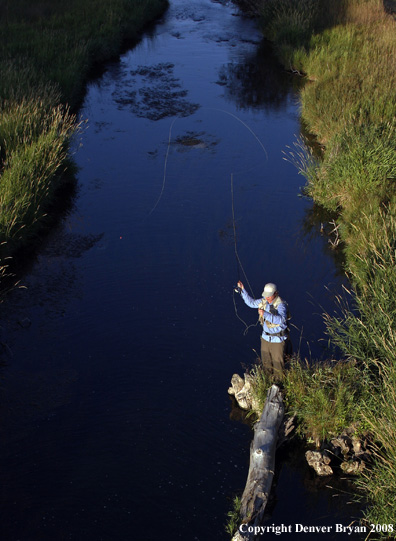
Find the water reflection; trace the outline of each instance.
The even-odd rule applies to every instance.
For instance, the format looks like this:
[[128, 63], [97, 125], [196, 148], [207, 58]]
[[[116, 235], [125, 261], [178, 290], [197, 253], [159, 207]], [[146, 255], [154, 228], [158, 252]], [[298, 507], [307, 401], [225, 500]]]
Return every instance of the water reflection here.
[[319, 205], [313, 203], [310, 207], [305, 210], [304, 217], [301, 224], [304, 235], [307, 239], [312, 240], [319, 238], [323, 239], [323, 252], [334, 261], [335, 268], [339, 276], [345, 276], [345, 257], [342, 244], [337, 244], [337, 238], [335, 234], [336, 222], [335, 223], [336, 215]]
[[[55, 230], [47, 236], [36, 259], [30, 262], [31, 267], [28, 275], [25, 261], [18, 260], [18, 268], [19, 280], [24, 269], [23, 287], [17, 286], [13, 288], [8, 302], [0, 305], [0, 318], [7, 330], [10, 339], [15, 331], [22, 329], [30, 332], [32, 324], [36, 328], [38, 320], [48, 318], [53, 321], [63, 317], [73, 299], [78, 299], [82, 294], [81, 274], [73, 261], [83, 257], [85, 253], [98, 245], [103, 239], [103, 234], [89, 234], [73, 233], [64, 229], [65, 222], [61, 222]], [[38, 308], [40, 313], [33, 320], [31, 311]]]
[[234, 101], [240, 109], [265, 109], [278, 110], [285, 106], [293, 90], [298, 88], [302, 83], [300, 79], [286, 72], [275, 60], [268, 44], [264, 40], [255, 53], [246, 57], [243, 62], [233, 62], [221, 67], [217, 83], [224, 87], [224, 95], [227, 100]]

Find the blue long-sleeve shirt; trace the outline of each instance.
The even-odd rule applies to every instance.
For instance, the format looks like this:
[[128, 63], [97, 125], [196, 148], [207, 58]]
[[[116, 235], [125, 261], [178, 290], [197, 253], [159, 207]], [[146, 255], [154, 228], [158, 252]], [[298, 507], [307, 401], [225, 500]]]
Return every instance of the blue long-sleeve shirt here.
[[[264, 318], [262, 338], [267, 341], [274, 342], [281, 342], [287, 339], [287, 334], [278, 335], [287, 329], [287, 304], [283, 301], [275, 308], [272, 303], [267, 303], [265, 299], [262, 298], [258, 299], [254, 299], [247, 293], [245, 289], [242, 289], [241, 294], [244, 301], [249, 307], [258, 309], [262, 302], [266, 307], [263, 318]], [[266, 324], [268, 323], [272, 324], [269, 326]]]

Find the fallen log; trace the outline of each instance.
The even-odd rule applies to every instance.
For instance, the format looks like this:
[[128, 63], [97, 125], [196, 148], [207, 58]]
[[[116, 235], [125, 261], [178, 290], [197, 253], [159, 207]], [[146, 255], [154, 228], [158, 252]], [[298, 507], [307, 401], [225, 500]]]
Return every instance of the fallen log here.
[[268, 391], [265, 405], [260, 419], [254, 429], [254, 438], [250, 450], [250, 462], [247, 482], [242, 496], [240, 514], [241, 526], [231, 541], [250, 541], [254, 539], [254, 527], [259, 526], [262, 521], [270, 493], [274, 475], [275, 461], [275, 454], [277, 445], [278, 433], [284, 414], [284, 406], [282, 397], [279, 387], [273, 385]]

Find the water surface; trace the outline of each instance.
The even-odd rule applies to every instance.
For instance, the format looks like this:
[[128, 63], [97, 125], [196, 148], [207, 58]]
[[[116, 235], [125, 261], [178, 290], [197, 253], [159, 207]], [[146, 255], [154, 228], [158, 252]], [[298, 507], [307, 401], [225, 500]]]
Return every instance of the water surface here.
[[[2, 539], [9, 540], [210, 540], [228, 539], [223, 528], [233, 495], [242, 491], [246, 480], [251, 432], [248, 425], [233, 419], [232, 404], [226, 392], [232, 375], [254, 361], [261, 331], [256, 326], [247, 332], [237, 315], [249, 325], [256, 322], [256, 314], [232, 294], [238, 278], [248, 283], [257, 297], [266, 281], [276, 282], [292, 313], [294, 347], [307, 359], [326, 356], [322, 312], [333, 309], [333, 293], [343, 281], [324, 239], [306, 226], [312, 203], [298, 196], [303, 179], [283, 154], [299, 134], [298, 103], [292, 80], [262, 48], [261, 37], [253, 22], [242, 18], [230, 4], [206, 0], [173, 0], [165, 18], [132, 50], [107, 67], [102, 77], [90, 85], [81, 114], [88, 124], [75, 149], [79, 186], [74, 206], [45, 243], [22, 285], [2, 307], [3, 336], [11, 351], [2, 370], [0, 462], [2, 466]], [[330, 502], [334, 494], [321, 490], [312, 498], [312, 487], [301, 476], [301, 469], [285, 464], [278, 481], [275, 521], [326, 524], [350, 520], [351, 512]], [[234, 201], [237, 251], [246, 276], [236, 262], [232, 196]], [[285, 495], [300, 503], [294, 513]]]

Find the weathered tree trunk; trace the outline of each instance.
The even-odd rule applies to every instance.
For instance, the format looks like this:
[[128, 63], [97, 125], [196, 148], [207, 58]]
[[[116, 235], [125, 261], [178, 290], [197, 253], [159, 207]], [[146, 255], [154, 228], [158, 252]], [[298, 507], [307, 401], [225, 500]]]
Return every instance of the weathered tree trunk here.
[[275, 462], [275, 455], [279, 428], [283, 419], [284, 411], [284, 405], [280, 389], [274, 384], [268, 391], [265, 406], [259, 422], [255, 425], [254, 436], [250, 451], [250, 463], [247, 481], [242, 498], [240, 515], [242, 528], [233, 536], [233, 541], [249, 541], [254, 539], [254, 527], [259, 526], [262, 520], [270, 492], [274, 474]]

